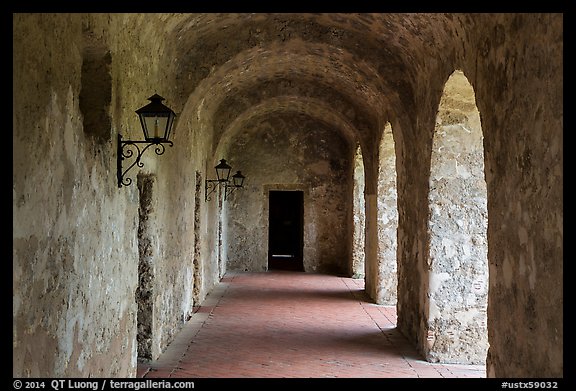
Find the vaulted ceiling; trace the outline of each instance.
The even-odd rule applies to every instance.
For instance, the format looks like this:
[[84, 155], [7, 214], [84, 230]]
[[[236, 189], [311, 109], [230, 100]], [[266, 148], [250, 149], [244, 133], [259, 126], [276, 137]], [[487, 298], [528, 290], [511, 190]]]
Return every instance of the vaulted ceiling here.
[[331, 126], [349, 140], [355, 140], [365, 145], [375, 141], [389, 118], [410, 115], [417, 104], [417, 96], [432, 86], [421, 84], [421, 74], [435, 74], [442, 84], [449, 75], [455, 54], [453, 39], [462, 34], [462, 24], [471, 16], [439, 14], [248, 14], [212, 14], [186, 14], [156, 15], [164, 26], [164, 65], [178, 87], [176, 95], [182, 105], [194, 110], [198, 118], [204, 119], [214, 135], [214, 149], [241, 128], [280, 113], [300, 114], [311, 120]]

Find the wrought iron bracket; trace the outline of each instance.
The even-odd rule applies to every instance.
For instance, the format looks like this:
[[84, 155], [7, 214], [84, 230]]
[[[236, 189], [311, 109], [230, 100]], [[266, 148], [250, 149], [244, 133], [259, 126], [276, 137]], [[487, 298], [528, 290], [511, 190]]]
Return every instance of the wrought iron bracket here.
[[223, 181], [220, 181], [216, 179], [212, 180], [207, 179], [206, 181], [205, 179], [205, 202], [209, 201], [211, 200], [210, 195], [211, 194], [216, 191], [219, 186], [221, 186]]
[[[152, 146], [155, 146], [154, 150], [157, 156], [165, 153], [165, 143], [172, 147], [174, 142], [170, 141], [161, 141], [159, 138], [151, 141], [127, 140], [122, 140], [122, 136], [118, 133], [117, 158], [117, 171], [118, 187], [128, 186], [132, 183], [132, 179], [125, 176], [127, 172], [135, 166], [142, 168], [143, 164], [141, 158], [145, 151]], [[123, 161], [126, 159], [134, 159], [132, 163], [127, 168], [123, 170]], [[140, 144], [148, 144], [141, 148]]]
[[225, 183], [224, 194], [224, 200], [227, 200], [227, 198], [231, 193], [241, 187], [238, 186], [226, 184]]

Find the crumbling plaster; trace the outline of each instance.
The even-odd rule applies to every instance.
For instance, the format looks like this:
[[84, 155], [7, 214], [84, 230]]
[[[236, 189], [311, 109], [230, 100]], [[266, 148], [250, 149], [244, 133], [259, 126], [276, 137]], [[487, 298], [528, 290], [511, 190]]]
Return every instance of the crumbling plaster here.
[[[262, 115], [259, 124], [274, 122], [273, 132], [284, 135], [300, 124], [285, 118], [296, 95], [314, 103], [308, 111], [303, 107], [296, 111], [317, 125], [311, 135], [334, 135], [335, 145], [348, 145], [349, 151], [332, 151], [349, 177], [349, 198], [352, 193], [353, 152], [357, 142], [362, 146], [365, 179], [367, 292], [378, 292], [378, 150], [384, 125], [391, 122], [396, 158], [398, 220], [397, 241], [397, 296], [398, 328], [424, 352], [428, 326], [425, 306], [428, 287], [430, 156], [437, 111], [446, 80], [454, 70], [461, 69], [474, 88], [483, 130], [488, 216], [488, 377], [557, 377], [563, 375], [563, 69], [563, 16], [559, 14], [13, 14], [13, 49], [13, 328], [13, 376], [134, 376], [136, 369], [136, 318], [138, 191], [135, 185], [118, 190], [115, 173], [116, 133], [137, 138], [139, 126], [134, 112], [152, 93], [159, 93], [178, 114], [172, 147], [162, 156], [145, 157], [143, 171], [156, 174], [155, 234], [158, 244], [154, 254], [160, 303], [165, 306], [155, 334], [160, 348], [164, 347], [225, 270], [218, 260], [224, 248], [236, 245], [232, 236], [220, 242], [218, 221], [233, 222], [231, 209], [223, 219], [217, 203], [205, 203], [197, 182], [211, 175], [219, 152], [227, 152], [237, 167], [248, 166], [232, 142]], [[86, 133], [79, 97], [82, 85], [82, 57], [88, 41], [110, 51], [110, 131], [97, 141]], [[294, 183], [314, 177], [288, 171], [273, 181]], [[253, 199], [241, 207], [262, 209], [262, 199]], [[264, 183], [264, 178], [254, 174], [251, 184]], [[316, 138], [304, 144], [309, 147], [321, 145]], [[346, 227], [351, 247], [352, 227]]]

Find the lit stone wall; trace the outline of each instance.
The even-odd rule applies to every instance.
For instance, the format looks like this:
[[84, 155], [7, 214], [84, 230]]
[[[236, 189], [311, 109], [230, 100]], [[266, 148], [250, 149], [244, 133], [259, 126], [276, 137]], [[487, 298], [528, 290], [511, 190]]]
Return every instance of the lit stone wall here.
[[354, 179], [353, 214], [354, 229], [353, 234], [353, 247], [352, 270], [351, 275], [358, 278], [363, 278], [365, 274], [365, 254], [364, 250], [365, 240], [365, 220], [364, 187], [364, 168], [362, 156], [360, 148], [358, 148], [355, 155], [354, 164]]
[[[14, 67], [13, 202], [13, 375], [39, 377], [92, 376], [127, 376], [135, 373], [136, 357], [136, 306], [134, 298], [138, 275], [137, 226], [138, 207], [127, 191], [119, 190], [116, 183], [114, 138], [110, 126], [116, 127], [118, 123], [110, 114], [113, 98], [111, 81], [115, 72], [114, 66], [105, 56], [113, 50], [108, 43], [108, 32], [93, 30], [94, 38], [83, 34], [83, 25], [88, 20], [80, 14], [69, 15], [15, 14], [13, 18]], [[100, 88], [110, 91], [107, 96], [91, 96], [92, 103], [103, 114], [97, 122], [83, 116], [87, 91], [83, 89], [83, 104], [78, 103], [82, 87], [84, 58], [93, 62], [101, 79]], [[96, 22], [108, 29], [109, 19], [105, 17]], [[90, 58], [91, 48], [97, 53]], [[135, 81], [133, 89], [141, 87]]]
[[475, 104], [474, 91], [461, 71], [456, 71], [448, 80], [440, 103], [433, 143], [429, 197], [430, 207], [430, 231], [428, 328], [426, 353], [429, 360], [434, 361], [474, 364], [484, 364], [488, 347], [486, 323], [487, 296], [488, 292], [487, 227], [486, 184], [484, 178], [483, 138], [479, 114]]
[[[252, 271], [267, 271], [268, 251], [268, 190], [300, 190], [304, 192], [304, 268], [306, 272], [348, 273], [352, 252], [351, 247], [352, 225], [349, 201], [352, 193], [352, 165], [353, 147], [334, 130], [300, 115], [277, 116], [274, 120], [253, 123], [247, 130], [239, 133], [231, 142], [235, 147], [228, 152], [229, 163], [246, 176], [245, 188], [232, 194], [225, 204], [228, 220], [225, 242], [227, 249], [227, 266], [229, 270]], [[289, 135], [285, 135], [285, 129], [291, 129]]]
[[396, 177], [396, 156], [391, 126], [389, 122], [385, 127], [379, 149], [378, 192], [378, 279], [375, 301], [380, 304], [387, 305], [395, 305], [397, 300], [397, 229], [398, 223]]
[[[431, 157], [437, 112], [446, 81], [455, 69], [461, 69], [474, 88], [483, 134], [488, 217], [488, 334], [487, 375], [494, 377], [563, 376], [563, 18], [561, 14], [229, 14], [13, 14], [13, 376], [133, 376], [137, 369], [137, 304], [140, 194], [136, 184], [118, 190], [116, 182], [116, 135], [139, 137], [139, 124], [134, 113], [153, 92], [162, 95], [178, 115], [173, 146], [162, 156], [145, 156], [142, 173], [154, 176], [148, 235], [154, 239], [149, 256], [154, 272], [155, 328], [152, 339], [157, 352], [163, 348], [226, 270], [256, 256], [255, 268], [262, 271], [262, 243], [241, 243], [262, 234], [242, 230], [243, 219], [262, 213], [262, 189], [249, 187], [267, 181], [309, 186], [308, 243], [309, 270], [350, 268], [352, 243], [353, 149], [360, 142], [365, 166], [366, 292], [375, 300], [379, 297], [378, 176], [378, 135], [388, 121], [392, 124], [396, 157], [398, 220], [397, 253], [397, 293], [398, 329], [424, 353], [428, 345], [429, 313], [431, 229], [429, 225]], [[238, 192], [223, 218], [217, 204], [204, 202], [203, 183], [222, 152], [251, 179], [243, 197], [261, 197], [241, 204]], [[294, 165], [253, 166], [269, 145], [296, 142], [302, 123], [289, 120], [295, 112], [311, 120], [314, 141], [301, 143], [312, 152], [326, 152], [317, 158], [293, 147]], [[270, 122], [278, 140], [266, 140], [266, 132], [250, 136], [262, 149], [247, 151], [235, 145], [244, 129]], [[246, 209], [235, 216], [234, 201]]]
[[[215, 248], [210, 230], [195, 224], [196, 219], [208, 223], [211, 213], [194, 200], [197, 179], [194, 172], [204, 172], [207, 136], [186, 131], [186, 120], [176, 123], [175, 145], [159, 157], [149, 150], [143, 159], [144, 167], [132, 169], [128, 174], [133, 184], [119, 189], [116, 178], [116, 136], [119, 132], [126, 139], [141, 139], [140, 125], [134, 110], [149, 102], [145, 99], [155, 93], [165, 96], [167, 105], [179, 113], [185, 103], [172, 98], [174, 88], [165, 87], [166, 74], [157, 75], [163, 43], [158, 37], [162, 25], [146, 24], [144, 15], [72, 14], [15, 14], [14, 19], [14, 37], [13, 246], [13, 376], [53, 377], [76, 376], [135, 376], [138, 355], [137, 338], [138, 303], [135, 296], [139, 281], [139, 259], [144, 255], [154, 278], [146, 289], [151, 298], [148, 317], [152, 326], [148, 343], [153, 359], [159, 355], [191, 314], [193, 305], [202, 299], [218, 280], [208, 248]], [[139, 210], [142, 206], [137, 183], [137, 172], [153, 174], [148, 218], [151, 222], [143, 232]], [[187, 147], [182, 141], [195, 144], [194, 148]]]

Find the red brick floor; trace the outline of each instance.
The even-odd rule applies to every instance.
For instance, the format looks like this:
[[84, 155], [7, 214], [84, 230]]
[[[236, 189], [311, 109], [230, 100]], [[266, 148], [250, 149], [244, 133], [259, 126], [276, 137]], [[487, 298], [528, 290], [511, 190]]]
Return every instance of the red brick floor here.
[[395, 307], [372, 304], [365, 296], [363, 280], [318, 274], [282, 271], [256, 273], [228, 273], [216, 287], [158, 360], [138, 365], [138, 377], [157, 378], [485, 378], [485, 365], [429, 364], [419, 355], [414, 347], [395, 329], [396, 319]]

